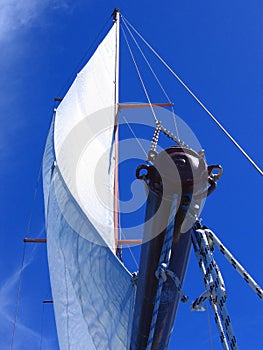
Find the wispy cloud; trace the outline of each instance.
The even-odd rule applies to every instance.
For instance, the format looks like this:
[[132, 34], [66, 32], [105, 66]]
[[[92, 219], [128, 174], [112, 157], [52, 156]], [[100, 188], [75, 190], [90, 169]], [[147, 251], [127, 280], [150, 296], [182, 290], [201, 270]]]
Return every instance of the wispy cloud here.
[[[21, 118], [21, 113], [22, 107], [18, 105], [26, 85], [30, 83], [27, 77], [28, 66], [26, 64], [27, 57], [35, 47], [30, 46], [30, 38], [34, 37], [35, 28], [47, 28], [50, 24], [50, 14], [60, 11], [68, 12], [72, 7], [69, 6], [71, 0], [0, 0], [0, 48], [1, 52], [0, 59], [0, 89], [1, 93], [0, 106], [0, 120], [1, 124], [0, 135], [0, 160], [2, 163], [8, 160], [14, 165], [18, 166], [17, 155], [17, 149], [21, 147], [22, 138], [18, 136], [26, 129], [28, 120]], [[5, 175], [7, 170], [6, 167], [1, 167], [0, 173]]]
[[[14, 313], [15, 301], [16, 297], [15, 296], [20, 277], [21, 269], [17, 267], [17, 270], [4, 281], [0, 287], [0, 298], [1, 302], [0, 315], [0, 325], [1, 329], [0, 336], [1, 345], [4, 349], [8, 349], [11, 343], [12, 331], [14, 323]], [[32, 337], [40, 338], [38, 334], [30, 329], [19, 322], [17, 322], [16, 326], [18, 330], [19, 329], [23, 330], [24, 334], [28, 334]], [[24, 270], [30, 263], [31, 262], [27, 262], [24, 266]]]
[[29, 27], [36, 24], [38, 17], [47, 9], [51, 10], [68, 7], [68, 0], [25, 0], [21, 1], [17, 0], [1, 0], [0, 5], [0, 41], [4, 41], [8, 39], [14, 35], [18, 30]]

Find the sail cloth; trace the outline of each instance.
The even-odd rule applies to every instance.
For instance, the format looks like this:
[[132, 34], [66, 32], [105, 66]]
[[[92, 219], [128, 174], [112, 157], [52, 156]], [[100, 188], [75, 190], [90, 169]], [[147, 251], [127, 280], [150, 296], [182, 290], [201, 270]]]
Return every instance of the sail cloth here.
[[[114, 111], [113, 104], [115, 91], [114, 80], [116, 23], [98, 48], [91, 59], [79, 74], [55, 113], [47, 141], [43, 163], [43, 177], [47, 238], [48, 258], [52, 292], [59, 343], [61, 349], [87, 350], [110, 349], [129, 349], [134, 296], [131, 275], [119, 261], [113, 251], [113, 236], [114, 232], [113, 215], [114, 129]], [[93, 178], [99, 173], [103, 180], [97, 183]], [[105, 122], [101, 130], [101, 121]], [[88, 140], [85, 144], [84, 137]]]
[[113, 218], [114, 200], [113, 190], [114, 184], [114, 147], [113, 138], [115, 115], [115, 83], [116, 49], [116, 23], [112, 28], [84, 68], [80, 71], [56, 112], [54, 135], [54, 144], [57, 163], [64, 180], [71, 193], [98, 232], [102, 235], [108, 246], [114, 251], [115, 247]]

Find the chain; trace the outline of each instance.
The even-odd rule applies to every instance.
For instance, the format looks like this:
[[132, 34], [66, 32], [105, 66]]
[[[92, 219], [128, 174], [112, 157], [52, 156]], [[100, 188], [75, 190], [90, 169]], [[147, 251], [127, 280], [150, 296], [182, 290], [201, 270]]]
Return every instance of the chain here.
[[183, 147], [188, 147], [185, 143], [178, 138], [171, 132], [166, 128], [161, 125], [160, 126], [161, 130], [167, 137], [171, 139], [179, 145]]
[[147, 161], [149, 161], [153, 162], [157, 153], [157, 151], [156, 150], [159, 139], [160, 132], [162, 132], [169, 138], [179, 145], [179, 146], [184, 147], [190, 148], [189, 146], [178, 138], [170, 131], [166, 128], [162, 126], [160, 121], [157, 120], [156, 122], [156, 126], [153, 137], [151, 142], [151, 146], [149, 151]]

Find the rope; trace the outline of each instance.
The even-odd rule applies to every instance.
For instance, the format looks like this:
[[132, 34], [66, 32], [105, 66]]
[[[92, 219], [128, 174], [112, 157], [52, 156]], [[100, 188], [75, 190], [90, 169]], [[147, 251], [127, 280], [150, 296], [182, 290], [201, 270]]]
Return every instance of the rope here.
[[[148, 67], [153, 75], [159, 86], [166, 98], [168, 102], [172, 104], [172, 102], [170, 98], [164, 88], [156, 74], [153, 69], [151, 65], [147, 59], [140, 46], [132, 33], [130, 29], [125, 21], [123, 21], [124, 24], [129, 33], [137, 47], [141, 54]], [[173, 116], [174, 124], [177, 138], [179, 139], [179, 133], [176, 121], [173, 105], [171, 108]]]
[[11, 342], [10, 349], [12, 350], [13, 348], [14, 343], [14, 339], [16, 328], [18, 314], [20, 297], [21, 293], [21, 288], [23, 273], [24, 268], [25, 252], [26, 246], [24, 242], [22, 257], [20, 271], [18, 287], [16, 299], [16, 303], [14, 319], [13, 326]]
[[28, 237], [32, 220], [33, 212], [35, 204], [37, 194], [39, 185], [40, 179], [42, 168], [42, 159], [38, 170], [38, 172], [37, 179], [35, 187], [32, 201], [30, 210], [28, 222], [27, 221], [26, 233], [25, 237]]
[[[154, 334], [157, 322], [158, 313], [160, 305], [161, 298], [163, 285], [167, 279], [167, 275], [171, 277], [174, 281], [180, 295], [185, 302], [188, 299], [183, 295], [181, 282], [174, 272], [168, 269], [170, 261], [171, 256], [171, 252], [173, 240], [173, 234], [175, 222], [175, 216], [177, 205], [176, 199], [174, 200], [171, 209], [169, 219], [169, 224], [166, 230], [163, 244], [156, 273], [156, 277], [159, 279], [154, 303], [154, 307], [152, 317], [150, 328], [149, 335], [147, 343], [146, 350], [151, 350], [154, 338]], [[184, 209], [186, 213], [188, 208], [186, 205]]]
[[130, 54], [136, 70], [146, 97], [151, 109], [154, 119], [156, 124], [160, 123], [159, 122], [156, 115], [149, 97], [149, 95], [146, 88], [144, 83], [140, 72], [138, 66], [136, 62], [130, 46], [125, 32], [123, 28], [123, 26], [121, 26], [122, 31], [128, 48]]
[[[209, 300], [214, 316], [215, 322], [219, 332], [220, 338], [221, 343], [224, 350], [229, 350], [229, 348], [225, 334], [222, 322], [219, 314], [217, 305], [214, 302], [211, 295], [209, 296]], [[201, 254], [200, 253], [200, 248], [194, 231], [192, 234], [192, 241], [196, 257], [197, 257], [198, 264], [204, 277], [204, 281], [205, 287], [208, 291], [211, 281], [211, 278], [207, 273], [205, 265]], [[192, 305], [192, 309], [193, 311], [193, 306], [194, 302]], [[198, 310], [201, 311], [201, 309]]]
[[[207, 237], [204, 230], [200, 229], [197, 229], [194, 234], [196, 235], [196, 239], [199, 243], [200, 256], [203, 261], [205, 268], [206, 272], [204, 276], [209, 282], [209, 284], [206, 283], [206, 290], [210, 292], [210, 300], [218, 307], [219, 313], [220, 318], [224, 328], [224, 332], [220, 331], [220, 335], [221, 343], [224, 338], [222, 334], [226, 334], [227, 341], [229, 345], [231, 350], [237, 350], [236, 339], [233, 330], [230, 318], [225, 304], [226, 302], [226, 298], [224, 282], [219, 269], [213, 257], [213, 254], [210, 248]], [[216, 319], [218, 318], [218, 315], [215, 315]], [[197, 299], [194, 304], [197, 303]]]
[[[155, 121], [156, 127], [147, 160], [152, 162], [156, 154], [157, 143], [159, 136], [159, 132], [161, 131], [167, 136], [175, 142], [183, 147], [187, 145], [183, 142], [171, 132], [167, 129], [161, 125], [161, 123], [158, 119], [155, 112], [150, 99], [149, 94], [143, 81], [142, 76], [140, 72], [134, 56], [133, 54], [125, 32], [123, 26], [121, 26], [122, 31], [130, 54], [137, 73], [142, 86], [144, 92], [151, 109], [152, 114]], [[170, 102], [170, 98], [165, 91], [159, 80], [137, 42], [134, 37], [124, 20], [124, 24], [135, 43], [140, 52], [155, 78], [162, 90], [169, 102]], [[176, 124], [175, 117], [174, 119], [175, 129], [178, 136], [178, 129]], [[174, 118], [174, 111], [173, 116]]]
[[44, 303], [42, 303], [42, 307], [41, 322], [41, 326], [40, 341], [40, 350], [42, 350], [43, 341], [43, 337], [44, 321]]
[[207, 317], [208, 329], [209, 333], [210, 345], [211, 349], [214, 350], [213, 339], [212, 334], [211, 323], [210, 316], [208, 308], [206, 308]]
[[64, 91], [67, 86], [72, 82], [76, 75], [76, 73], [80, 68], [86, 59], [91, 50], [94, 45], [98, 40], [98, 39], [104, 31], [107, 26], [109, 22], [112, 18], [112, 14], [107, 20], [101, 29], [98, 34], [92, 42], [86, 51], [83, 55], [78, 63], [75, 67], [70, 75], [60, 90], [57, 96], [60, 97], [60, 96]]
[[[133, 253], [131, 248], [128, 244], [128, 247], [127, 247], [132, 258], [137, 269], [138, 271], [139, 267], [139, 266], [134, 254]], [[123, 239], [126, 239], [126, 236], [120, 227], [120, 231], [121, 235], [125, 238]]]
[[122, 117], [127, 125], [132, 134], [136, 140], [139, 146], [143, 152], [146, 157], [147, 157], [147, 153], [143, 147], [141, 142], [140, 141], [137, 137], [132, 128], [127, 120], [123, 115]]
[[156, 56], [179, 82], [187, 91], [194, 99], [205, 111], [217, 125], [225, 134], [232, 142], [238, 149], [247, 159], [262, 176], [263, 176], [263, 172], [259, 166], [252, 159], [247, 153], [231, 135], [223, 126], [217, 119], [200, 100], [193, 92], [184, 82], [172, 69], [164, 60], [153, 48], [142, 36], [128, 21], [124, 16], [123, 19], [133, 30], [141, 39], [146, 45]]
[[219, 249], [221, 253], [222, 253], [235, 269], [258, 296], [259, 298], [263, 300], [263, 291], [262, 289], [242, 266], [234, 257], [218, 238], [211, 230], [207, 229], [204, 230], [205, 233], [213, 242]]
[[[14, 341], [15, 334], [17, 321], [19, 306], [21, 292], [21, 288], [23, 275], [24, 267], [25, 255], [25, 251], [26, 247], [24, 242], [22, 257], [20, 271], [18, 286], [16, 299], [16, 303], [14, 319], [13, 326], [11, 342], [10, 348], [11, 350], [13, 349]], [[28, 237], [31, 226], [31, 225], [33, 214], [36, 198], [38, 190], [40, 179], [42, 167], [42, 160], [38, 170], [38, 172], [37, 179], [35, 187], [31, 205], [28, 219], [26, 229], [25, 237]]]
[[165, 269], [169, 264], [172, 244], [173, 236], [173, 224], [171, 223], [168, 227], [166, 231], [163, 245], [156, 274], [156, 276], [159, 280], [156, 294], [154, 303], [154, 307], [152, 317], [147, 345], [145, 350], [151, 350], [153, 342], [155, 329], [156, 327], [158, 313], [160, 305], [162, 291], [163, 285], [166, 279], [165, 274]]

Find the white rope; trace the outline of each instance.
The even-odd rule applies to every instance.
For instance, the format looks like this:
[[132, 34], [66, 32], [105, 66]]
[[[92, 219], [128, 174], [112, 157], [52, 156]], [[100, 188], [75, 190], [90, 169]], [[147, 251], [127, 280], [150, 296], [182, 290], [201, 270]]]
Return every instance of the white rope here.
[[218, 238], [211, 230], [207, 229], [204, 230], [206, 234], [213, 242], [219, 249], [221, 253], [222, 253], [235, 269], [252, 289], [258, 295], [260, 299], [263, 299], [263, 291], [262, 289], [242, 266], [234, 257]]
[[211, 295], [211, 299], [213, 303], [215, 303], [219, 310], [219, 314], [223, 325], [227, 340], [231, 350], [237, 350], [236, 339], [233, 330], [230, 318], [226, 306], [226, 299], [225, 288], [223, 280], [221, 274], [217, 265], [213, 257], [213, 254], [210, 248], [206, 234], [204, 229], [197, 229], [194, 233], [196, 240], [199, 244], [200, 254], [204, 264], [206, 272], [205, 278], [210, 280], [209, 288]]
[[[210, 345], [211, 349], [214, 350], [213, 337], [211, 326], [210, 314], [209, 311], [208, 306], [206, 309], [207, 318], [208, 328], [209, 333]], [[208, 300], [207, 303], [208, 305]]]
[[129, 22], [124, 16], [123, 19], [134, 31], [141, 39], [146, 45], [156, 56], [164, 65], [170, 72], [179, 82], [188, 92], [195, 100], [205, 111], [217, 125], [225, 134], [239, 150], [255, 168], [263, 177], [263, 172], [261, 169], [252, 159], [247, 153], [239, 144], [230, 134], [217, 119], [200, 100], [186, 84], [172, 69], [165, 61], [153, 48], [142, 36]]
[[[210, 288], [211, 278], [207, 273], [207, 271], [201, 254], [200, 253], [200, 248], [194, 231], [192, 234], [192, 241], [195, 253], [198, 263], [199, 266], [204, 277], [204, 282], [206, 290], [207, 292], [209, 289], [209, 301], [213, 312], [216, 325], [218, 329], [219, 334], [221, 343], [224, 350], [229, 350], [229, 348], [226, 337], [221, 319], [218, 310], [218, 308], [214, 301], [210, 292]], [[195, 303], [195, 301], [192, 305], [191, 309], [194, 310], [202, 311], [202, 309], [194, 308], [193, 306]]]

